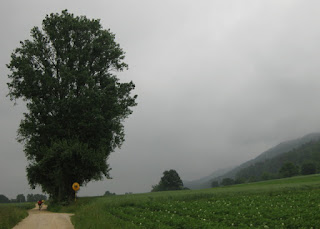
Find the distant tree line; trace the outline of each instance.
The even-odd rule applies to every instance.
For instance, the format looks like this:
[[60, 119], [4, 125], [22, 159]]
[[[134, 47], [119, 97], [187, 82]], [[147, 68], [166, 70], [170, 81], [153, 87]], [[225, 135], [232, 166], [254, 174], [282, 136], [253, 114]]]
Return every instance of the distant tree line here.
[[211, 187], [225, 186], [228, 185], [239, 184], [249, 182], [254, 182], [275, 179], [290, 177], [300, 175], [308, 175], [313, 174], [320, 173], [320, 141], [314, 141], [305, 144], [297, 148], [286, 153], [280, 155], [271, 159], [268, 159], [263, 162], [259, 162], [247, 167], [242, 169], [236, 174], [235, 178], [225, 178], [221, 180], [212, 180]]
[[22, 194], [18, 194], [16, 198], [14, 199], [10, 199], [5, 196], [6, 195], [0, 194], [0, 203], [14, 203], [31, 202], [36, 202], [40, 200], [47, 200], [47, 196], [40, 194], [29, 194], [28, 193], [27, 198]]
[[116, 195], [116, 193], [113, 193], [109, 191], [106, 191], [104, 194], [104, 196], [109, 196]]

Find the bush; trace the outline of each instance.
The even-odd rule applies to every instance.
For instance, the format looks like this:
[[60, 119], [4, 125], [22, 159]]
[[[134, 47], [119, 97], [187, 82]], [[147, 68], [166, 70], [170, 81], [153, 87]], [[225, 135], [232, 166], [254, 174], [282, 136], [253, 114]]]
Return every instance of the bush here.
[[317, 167], [315, 163], [311, 162], [306, 162], [302, 164], [301, 169], [301, 173], [302, 175], [306, 175], [315, 174], [317, 170]]

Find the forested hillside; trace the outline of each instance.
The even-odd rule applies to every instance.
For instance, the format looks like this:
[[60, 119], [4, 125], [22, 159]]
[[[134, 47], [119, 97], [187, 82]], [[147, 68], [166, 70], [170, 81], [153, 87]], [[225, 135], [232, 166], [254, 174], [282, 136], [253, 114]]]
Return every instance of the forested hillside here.
[[[267, 164], [264, 165], [264, 162], [297, 148], [309, 142], [314, 142], [320, 140], [320, 133], [311, 133], [300, 138], [288, 141], [283, 142], [265, 151], [255, 158], [244, 163], [222, 174], [218, 174], [214, 173], [209, 176], [205, 177], [205, 178], [194, 181], [190, 181], [186, 183], [186, 186], [192, 189], [196, 189], [209, 188], [211, 187], [212, 181], [216, 181], [221, 182], [225, 178], [230, 178], [235, 179], [241, 177], [239, 173], [243, 174], [247, 173], [247, 169], [252, 173], [250, 177], [253, 182], [257, 177], [261, 177], [263, 175], [256, 169], [260, 165], [264, 167], [270, 166]], [[269, 171], [266, 167], [263, 171]], [[275, 170], [270, 170], [272, 174]], [[275, 169], [277, 166], [271, 166]]]
[[234, 168], [227, 168], [225, 169], [221, 169], [214, 172], [208, 176], [202, 178], [197, 180], [191, 181], [183, 181], [185, 187], [187, 187], [190, 189], [196, 189], [209, 188], [211, 184], [212, 180], [212, 178], [220, 176], [232, 170]]
[[243, 181], [254, 181], [265, 180], [275, 178], [280, 178], [281, 174], [278, 173], [284, 164], [290, 162], [298, 168], [299, 173], [303, 172], [301, 169], [308, 165], [309, 167], [313, 165], [316, 169], [315, 171], [316, 173], [320, 171], [320, 140], [316, 141], [312, 141], [304, 144], [299, 147], [288, 152], [275, 157], [271, 159], [267, 159], [263, 162], [259, 162], [246, 168], [242, 169], [236, 174], [236, 178]]

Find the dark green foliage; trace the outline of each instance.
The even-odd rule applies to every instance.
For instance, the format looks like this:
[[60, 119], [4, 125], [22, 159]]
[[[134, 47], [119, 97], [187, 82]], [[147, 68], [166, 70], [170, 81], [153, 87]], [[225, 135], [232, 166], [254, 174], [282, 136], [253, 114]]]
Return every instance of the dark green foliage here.
[[183, 188], [183, 183], [180, 177], [176, 171], [174, 170], [170, 170], [168, 171], [164, 171], [163, 176], [158, 184], [152, 187], [152, 192], [161, 191], [177, 190], [181, 190], [185, 188]]
[[156, 184], [158, 185], [153, 185], [152, 188], [151, 192], [153, 192], [164, 191], [160, 189], [163, 188], [159, 185], [161, 184]]
[[245, 183], [245, 179], [241, 178], [237, 178], [234, 180], [234, 184], [240, 184]]
[[[274, 147], [273, 147], [257, 156], [257, 157], [244, 163], [225, 173], [211, 178], [210, 180], [214, 179], [218, 179], [220, 182], [224, 178], [229, 178], [227, 177], [234, 178], [241, 177], [248, 181], [258, 181], [264, 172], [268, 172], [272, 173], [277, 174], [283, 163], [289, 159], [279, 160], [279, 156], [282, 159], [282, 155], [299, 148], [306, 144], [311, 142], [315, 142], [320, 140], [320, 133], [313, 133], [304, 136], [301, 138], [289, 141], [283, 142]], [[267, 161], [271, 162], [263, 166], [263, 168], [255, 168], [257, 167], [261, 167], [262, 163], [263, 165]], [[202, 188], [210, 188], [209, 182], [207, 186], [202, 186]], [[272, 159], [278, 158], [276, 161]], [[319, 157], [317, 161], [320, 161]], [[296, 165], [298, 163], [295, 161]]]
[[11, 201], [4, 195], [0, 194], [0, 203], [8, 203]]
[[108, 30], [103, 30], [99, 20], [90, 20], [83, 16], [76, 17], [65, 10], [60, 14], [53, 14], [47, 15], [42, 24], [42, 30], [35, 26], [31, 31], [32, 40], [21, 41], [21, 47], [16, 49], [11, 56], [11, 62], [6, 66], [11, 70], [9, 86], [9, 95], [12, 100], [20, 98], [26, 101], [28, 110], [20, 124], [18, 134], [20, 142], [24, 143], [24, 150], [29, 162], [27, 169], [28, 180], [32, 188], [38, 185], [53, 198], [59, 200], [72, 198], [74, 194], [71, 188], [73, 183], [77, 182], [81, 185], [85, 184], [92, 180], [98, 180], [109, 176], [109, 166], [107, 162], [108, 157], [115, 148], [121, 146], [124, 140], [124, 127], [122, 123], [132, 112], [131, 107], [136, 106], [135, 97], [130, 95], [135, 86], [132, 82], [126, 83], [120, 83], [114, 72], [123, 70], [127, 68], [127, 64], [123, 62], [124, 53], [120, 47], [115, 41], [115, 36]]
[[[236, 177], [245, 179], [245, 181], [250, 182], [263, 180], [276, 179], [280, 177], [278, 173], [281, 168], [286, 162], [290, 161], [300, 167], [302, 173], [302, 167], [304, 164], [308, 165], [312, 173], [316, 173], [318, 170], [317, 168], [320, 164], [320, 141], [310, 141], [312, 142], [306, 143], [295, 149], [288, 152], [282, 154], [271, 159], [268, 159], [263, 162], [256, 163], [241, 170], [237, 173]], [[310, 161], [314, 165], [309, 165]]]
[[313, 162], [306, 162], [302, 164], [301, 169], [301, 174], [304, 175], [315, 174], [317, 170], [317, 167], [315, 163]]
[[224, 186], [226, 186], [235, 184], [235, 181], [231, 178], [225, 178], [221, 181], [221, 185]]
[[111, 193], [110, 191], [106, 191], [104, 194], [104, 196], [107, 196], [116, 195], [116, 193]]
[[40, 194], [28, 194], [27, 197], [27, 202], [36, 202], [40, 200], [47, 200], [47, 196]]
[[219, 187], [219, 182], [217, 181], [212, 181], [211, 184], [212, 189], [214, 187]]
[[24, 195], [23, 194], [19, 194], [18, 196], [17, 194], [16, 201], [20, 203], [22, 202], [26, 202], [26, 199]]
[[278, 178], [278, 175], [267, 172], [264, 172], [261, 177], [261, 180], [269, 180]]
[[[275, 166], [269, 165], [261, 169], [258, 169], [258, 174], [254, 171], [250, 171], [251, 169], [254, 170], [251, 166], [255, 167], [261, 161], [263, 165], [268, 160], [271, 164], [272, 159], [290, 151], [297, 149], [304, 144], [311, 142], [315, 142], [320, 140], [320, 133], [313, 133], [306, 135], [301, 138], [289, 141], [283, 142], [274, 147], [273, 147], [257, 156], [257, 157], [242, 164], [234, 168], [230, 168], [226, 169], [221, 173], [221, 169], [207, 176], [197, 180], [185, 182], [185, 185], [193, 189], [197, 189], [210, 188], [212, 180], [217, 180], [221, 181], [223, 178], [227, 178], [229, 177], [235, 179], [241, 176], [246, 182], [250, 180], [252, 181], [257, 180], [255, 181], [261, 180], [261, 177], [264, 172], [269, 172], [276, 175], [281, 167], [282, 163], [288, 159], [284, 160], [279, 163], [275, 163]], [[320, 163], [318, 166], [320, 172]], [[241, 175], [237, 175], [240, 171]], [[320, 161], [318, 157], [317, 161]], [[246, 169], [246, 172], [242, 171]], [[250, 167], [247, 171], [248, 167]], [[294, 163], [298, 164], [297, 162]]]
[[[259, 162], [252, 165], [239, 171], [236, 176], [237, 179], [242, 179], [246, 181], [254, 182], [255, 181], [271, 179], [270, 173], [271, 174], [277, 174], [281, 166], [281, 162], [277, 161], [275, 161], [272, 159], [268, 159], [263, 162]], [[273, 162], [275, 163], [271, 163], [271, 161]]]
[[283, 177], [291, 177], [299, 174], [299, 167], [294, 164], [295, 163], [290, 162], [286, 162], [286, 164], [285, 162], [279, 171], [279, 174]]

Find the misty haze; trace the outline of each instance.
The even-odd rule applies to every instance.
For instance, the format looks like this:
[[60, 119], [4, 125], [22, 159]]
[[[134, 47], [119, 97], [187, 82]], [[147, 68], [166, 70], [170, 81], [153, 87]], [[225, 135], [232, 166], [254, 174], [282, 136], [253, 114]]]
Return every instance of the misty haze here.
[[[111, 110], [116, 113], [111, 119], [120, 121], [107, 127], [113, 131], [111, 135], [102, 130], [101, 138], [111, 138], [107, 146], [95, 147], [102, 143], [88, 131], [82, 136], [66, 143], [73, 150], [103, 152], [106, 159], [98, 167], [102, 170], [94, 174], [85, 175], [76, 196], [128, 196], [140, 193], [150, 193], [180, 189], [187, 193], [191, 190], [213, 189], [231, 185], [242, 185], [309, 175], [312, 198], [317, 198], [316, 190], [320, 189], [315, 177], [320, 171], [320, 105], [318, 101], [320, 94], [320, 51], [319, 38], [320, 16], [319, 12], [320, 2], [294, 0], [272, 1], [211, 1], [207, 0], [193, 1], [91, 1], [39, 1], [23, 2], [4, 0], [0, 9], [1, 15], [0, 94], [0, 146], [0, 195], [5, 196], [4, 202], [23, 200], [39, 201], [32, 197], [46, 198], [52, 195], [38, 183], [40, 177], [34, 176], [35, 190], [29, 185], [26, 167], [31, 165], [26, 156], [25, 142], [17, 141], [21, 121], [29, 111], [22, 95], [15, 101], [10, 100], [10, 88], [12, 69], [8, 68], [15, 49], [21, 47], [20, 41], [31, 40], [31, 29], [36, 26], [42, 28], [42, 21], [51, 13], [60, 14], [66, 10], [75, 16], [84, 16], [90, 20], [99, 18], [102, 29], [114, 34], [114, 47], [119, 44], [121, 51], [115, 48], [118, 60], [110, 61], [110, 71], [104, 74], [108, 77], [110, 72], [115, 75], [123, 87], [115, 92], [119, 98]], [[93, 121], [95, 115], [91, 111], [87, 122], [82, 120], [85, 126], [95, 125]], [[164, 182], [175, 178], [177, 187], [165, 187]], [[278, 225], [272, 215], [268, 215], [270, 229]], [[307, 227], [316, 225], [320, 220], [311, 221], [304, 217], [301, 222], [310, 221]], [[99, 106], [97, 100], [87, 100], [87, 104]], [[83, 107], [78, 106], [79, 110], [73, 114], [85, 114]], [[282, 222], [287, 227], [291, 216], [288, 212], [288, 221]], [[70, 188], [69, 199], [74, 198], [74, 193]], [[65, 119], [66, 125], [74, 128], [69, 120]], [[101, 114], [106, 113], [107, 107], [101, 108]], [[301, 205], [301, 210], [314, 206]], [[103, 87], [103, 79], [95, 84]], [[94, 140], [83, 143], [80, 138]], [[51, 191], [57, 196], [62, 190]], [[291, 224], [292, 228], [299, 228], [299, 224]], [[147, 196], [148, 202], [157, 197]], [[102, 179], [92, 179], [102, 174]], [[180, 209], [190, 207], [181, 204]], [[34, 148], [35, 158], [39, 156]], [[151, 228], [150, 224], [146, 224], [145, 228]], [[215, 228], [212, 223], [207, 228]], [[98, 158], [92, 164], [98, 164]], [[196, 223], [191, 220], [188, 224]]]

